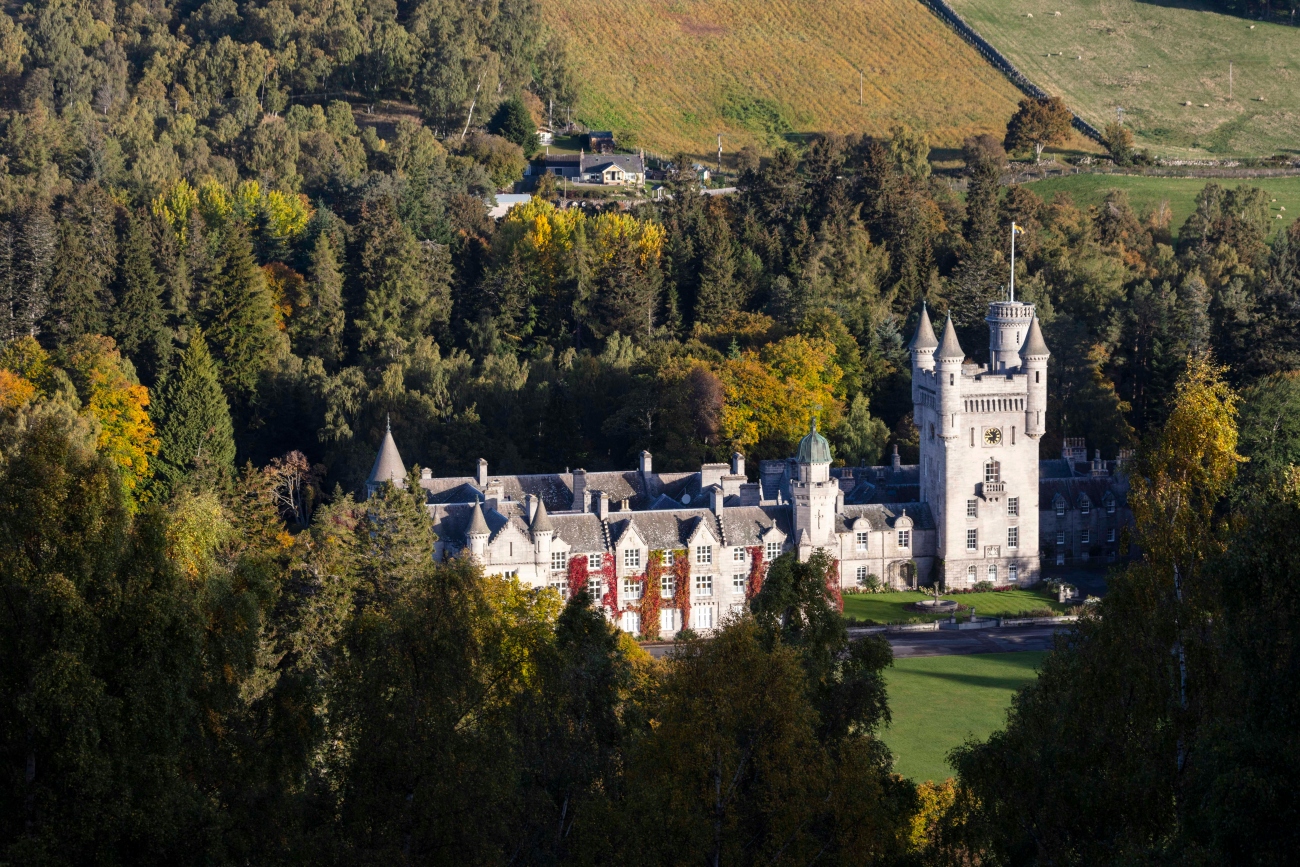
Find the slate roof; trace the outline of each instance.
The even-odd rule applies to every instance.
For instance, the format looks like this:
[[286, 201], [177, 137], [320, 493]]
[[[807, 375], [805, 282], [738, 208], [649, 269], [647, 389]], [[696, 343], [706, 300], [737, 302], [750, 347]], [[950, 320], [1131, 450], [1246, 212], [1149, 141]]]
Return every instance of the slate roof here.
[[1077, 508], [1081, 494], [1086, 494], [1094, 508], [1101, 506], [1108, 491], [1115, 499], [1117, 508], [1127, 508], [1127, 492], [1116, 487], [1112, 478], [1093, 478], [1082, 477], [1070, 479], [1040, 479], [1039, 504], [1040, 510], [1052, 510], [1056, 495], [1063, 496], [1069, 509]]
[[1019, 353], [1021, 358], [1038, 357], [1049, 357], [1050, 353], [1044, 341], [1038, 318], [1035, 314], [1024, 343]]
[[918, 326], [909, 348], [916, 350], [923, 350], [936, 349], [939, 345], [930, 320], [927, 307], [923, 304]]
[[959, 343], [950, 314], [946, 322], [942, 339], [938, 347], [936, 358], [941, 359], [952, 359], [961, 360], [965, 359], [965, 353]]
[[391, 481], [399, 486], [403, 484], [407, 473], [389, 427], [386, 433], [367, 480], [367, 484], [374, 485], [381, 485], [386, 482]]
[[837, 517], [837, 532], [846, 532], [859, 529], [853, 522], [859, 519], [866, 519], [871, 530], [882, 531], [894, 528], [897, 519], [905, 515], [912, 520], [914, 529], [921, 530], [931, 530], [935, 528], [933, 517], [928, 504], [917, 502], [888, 503], [852, 506], [846, 506], [843, 513]]

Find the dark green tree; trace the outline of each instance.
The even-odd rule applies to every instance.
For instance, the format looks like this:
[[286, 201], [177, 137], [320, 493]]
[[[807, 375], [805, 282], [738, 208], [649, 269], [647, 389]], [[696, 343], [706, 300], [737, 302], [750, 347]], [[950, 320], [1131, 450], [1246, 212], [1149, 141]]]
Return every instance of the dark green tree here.
[[343, 302], [343, 278], [336, 253], [326, 233], [320, 233], [312, 251], [308, 274], [310, 297], [310, 305], [291, 320], [290, 333], [294, 348], [300, 356], [319, 356], [329, 369], [334, 369], [342, 360], [345, 317]]
[[207, 480], [219, 482], [229, 479], [234, 470], [235, 448], [233, 429], [228, 403], [222, 390], [216, 365], [210, 354], [202, 330], [195, 329], [178, 365], [165, 378], [158, 392], [155, 409], [160, 448], [154, 463], [156, 477], [165, 488], [174, 489], [187, 477], [196, 473]]
[[59, 347], [69, 346], [84, 334], [105, 334], [112, 309], [113, 299], [110, 291], [101, 281], [93, 263], [83, 229], [71, 220], [62, 220], [59, 226], [59, 240], [54, 258], [50, 286], [50, 303], [42, 323], [42, 330], [52, 344]]
[[522, 147], [526, 158], [530, 159], [537, 153], [539, 146], [536, 126], [521, 96], [515, 95], [500, 104], [488, 125], [489, 131], [506, 139]]
[[121, 258], [114, 286], [116, 301], [112, 315], [111, 332], [121, 348], [135, 364], [145, 384], [150, 386], [166, 368], [170, 360], [172, 340], [160, 286], [153, 262], [147, 217], [136, 214], [129, 219], [121, 250]]
[[277, 350], [279, 341], [272, 308], [272, 301], [264, 274], [254, 258], [246, 230], [241, 225], [234, 225], [227, 230], [212, 266], [204, 322], [213, 355], [218, 362], [221, 381], [228, 395], [237, 403], [247, 401], [254, 391], [260, 376]]
[[725, 215], [715, 214], [707, 217], [706, 228], [700, 239], [703, 249], [700, 264], [698, 289], [694, 314], [695, 321], [708, 325], [715, 325], [725, 321], [740, 309], [740, 289], [736, 277], [736, 255], [730, 226]]

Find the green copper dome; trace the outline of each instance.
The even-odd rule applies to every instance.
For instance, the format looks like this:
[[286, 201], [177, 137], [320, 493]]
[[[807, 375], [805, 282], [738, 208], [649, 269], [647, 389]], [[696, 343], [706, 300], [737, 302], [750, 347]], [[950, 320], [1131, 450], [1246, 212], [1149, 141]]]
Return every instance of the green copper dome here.
[[797, 457], [799, 463], [831, 463], [830, 447], [827, 439], [817, 432], [817, 424], [815, 416], [812, 421], [811, 432], [802, 439], [799, 447]]

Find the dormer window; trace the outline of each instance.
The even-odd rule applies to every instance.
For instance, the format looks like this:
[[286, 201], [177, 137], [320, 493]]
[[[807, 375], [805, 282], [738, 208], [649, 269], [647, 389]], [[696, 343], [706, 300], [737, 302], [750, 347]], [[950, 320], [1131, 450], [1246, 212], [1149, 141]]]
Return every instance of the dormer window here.
[[712, 545], [698, 545], [695, 549], [695, 562], [699, 565], [709, 565], [713, 563]]
[[1063, 517], [1065, 514], [1065, 503], [1063, 499], [1059, 497], [1057, 497], [1054, 502], [1056, 517]]
[[1104, 501], [1105, 502], [1106, 514], [1111, 515], [1115, 514], [1115, 499], [1108, 493]]
[[1091, 507], [1090, 501], [1086, 496], [1080, 500], [1080, 510], [1082, 515], [1089, 515]]
[[629, 548], [624, 550], [624, 568], [640, 568], [641, 564], [641, 553], [640, 549], [634, 548]]

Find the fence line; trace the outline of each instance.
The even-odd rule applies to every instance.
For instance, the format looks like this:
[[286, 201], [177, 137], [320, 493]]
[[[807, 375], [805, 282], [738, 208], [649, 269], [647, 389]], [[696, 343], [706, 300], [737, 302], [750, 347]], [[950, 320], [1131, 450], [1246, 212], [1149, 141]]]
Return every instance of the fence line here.
[[[1041, 99], [1051, 97], [1048, 93], [1028, 79], [1014, 64], [989, 43], [943, 0], [921, 0], [927, 7], [950, 26], [991, 64], [1005, 75], [1012, 83], [1029, 96]], [[1073, 127], [1086, 136], [1100, 143], [1103, 139], [1100, 131], [1071, 110]]]

